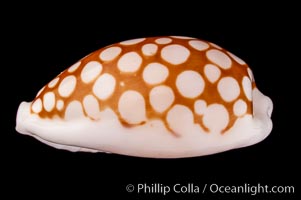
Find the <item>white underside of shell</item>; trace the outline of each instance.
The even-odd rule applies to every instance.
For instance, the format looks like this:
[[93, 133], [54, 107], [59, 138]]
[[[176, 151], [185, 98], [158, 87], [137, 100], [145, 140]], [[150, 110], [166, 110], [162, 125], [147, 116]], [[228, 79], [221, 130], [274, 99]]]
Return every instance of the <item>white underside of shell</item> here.
[[272, 101], [261, 93], [258, 89], [253, 89], [253, 116], [247, 115], [238, 119], [235, 123], [233, 127], [223, 134], [219, 132], [213, 132], [207, 133], [197, 124], [191, 124], [191, 126], [185, 128], [185, 132], [180, 132], [178, 137], [169, 131], [160, 120], [148, 120], [145, 124], [129, 128], [122, 126], [115, 113], [109, 109], [105, 110], [101, 113], [98, 121], [93, 121], [87, 118], [82, 118], [75, 121], [64, 121], [60, 119], [41, 119], [35, 114], [30, 114], [30, 103], [22, 102], [18, 110], [16, 130], [21, 133], [32, 136], [44, 143], [59, 149], [65, 149], [71, 151], [109, 152], [126, 155], [142, 157], [165, 158], [171, 158], [190, 157], [207, 155], [256, 144], [266, 138], [272, 130], [272, 122], [270, 118], [273, 107]]

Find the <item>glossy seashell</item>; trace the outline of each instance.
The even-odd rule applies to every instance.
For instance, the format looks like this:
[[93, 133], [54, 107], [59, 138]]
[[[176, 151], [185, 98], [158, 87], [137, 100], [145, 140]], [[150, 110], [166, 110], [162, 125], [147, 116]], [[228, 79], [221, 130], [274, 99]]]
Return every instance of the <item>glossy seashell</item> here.
[[244, 61], [222, 48], [212, 43], [195, 38], [179, 36], [168, 36], [134, 39], [121, 42], [100, 49], [83, 58], [60, 74], [43, 87], [31, 103], [22, 102], [18, 109], [16, 130], [21, 133], [29, 135], [53, 147], [73, 151], [106, 152], [140, 157], [171, 158], [201, 156], [252, 145], [261, 141], [268, 136], [272, 129], [271, 114], [273, 106], [272, 101], [257, 89], [251, 70]]

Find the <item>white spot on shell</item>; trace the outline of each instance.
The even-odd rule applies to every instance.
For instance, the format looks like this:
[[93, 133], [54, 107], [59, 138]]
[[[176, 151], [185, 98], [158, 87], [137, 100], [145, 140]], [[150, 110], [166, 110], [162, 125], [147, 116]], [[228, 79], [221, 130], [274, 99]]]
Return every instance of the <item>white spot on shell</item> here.
[[151, 56], [155, 55], [158, 49], [158, 46], [154, 44], [150, 44], [152, 43], [143, 45], [142, 49], [142, 53], [146, 56]]
[[161, 86], [154, 87], [150, 92], [150, 103], [154, 110], [160, 113], [164, 112], [165, 111], [171, 106], [175, 99], [174, 94], [171, 88], [163, 85], [159, 85]]
[[169, 72], [167, 67], [159, 63], [149, 63], [144, 69], [143, 74], [143, 78], [145, 82], [152, 85], [161, 83], [167, 79]]
[[219, 104], [212, 104], [208, 106], [204, 113], [203, 120], [204, 125], [212, 131], [216, 131], [219, 132], [223, 130], [228, 125], [229, 121], [229, 114], [225, 107], [223, 105]]
[[130, 45], [137, 44], [145, 40], [145, 38], [137, 38], [139, 39], [134, 39], [128, 40], [121, 42], [120, 43], [120, 44], [125, 45]]
[[52, 111], [53, 107], [54, 109], [55, 103], [55, 96], [53, 92], [49, 92], [45, 93], [43, 97], [43, 101], [44, 109], [49, 112]]
[[59, 80], [59, 77], [54, 78], [50, 83], [49, 81], [48, 87], [51, 88], [55, 87]]
[[42, 102], [40, 98], [37, 99], [33, 102], [32, 107], [33, 112], [38, 113], [42, 111]]
[[106, 49], [101, 52], [99, 56], [101, 60], [106, 61], [110, 61], [114, 59], [121, 53], [122, 49], [119, 47], [110, 47]]
[[201, 115], [205, 112], [207, 105], [206, 101], [202, 100], [196, 100], [194, 104], [194, 112], [199, 115]]
[[121, 116], [123, 120], [130, 124], [139, 124], [145, 121], [146, 119], [145, 101], [143, 96], [138, 92], [136, 91], [130, 90], [125, 92], [121, 95], [121, 96], [118, 103], [118, 109]]
[[57, 111], [58, 109], [59, 111], [63, 109], [64, 105], [64, 101], [60, 100], [58, 100], [56, 104]]
[[219, 50], [213, 49], [212, 50], [208, 50], [206, 53], [207, 58], [211, 61], [216, 64], [220, 67], [224, 69], [228, 69], [231, 68], [232, 62], [231, 60], [226, 54]]
[[194, 98], [198, 96], [202, 93], [204, 89], [205, 83], [202, 77], [199, 73], [196, 72], [191, 70], [187, 70], [178, 75], [177, 79], [176, 80], [176, 85], [178, 90], [182, 96], [189, 98]]
[[200, 51], [207, 50], [205, 49], [209, 48], [209, 46], [206, 42], [198, 40], [191, 40], [190, 42], [189, 40], [189, 45], [195, 49]]
[[172, 64], [176, 65], [184, 63], [188, 58], [190, 54], [190, 51], [185, 47], [181, 45], [176, 44], [172, 44], [164, 47], [161, 52], [161, 57], [166, 61]]
[[96, 98], [92, 95], [88, 95], [84, 97], [83, 104], [85, 112], [89, 115], [88, 116], [95, 120], [99, 119], [100, 117], [99, 103], [98, 102]]
[[102, 66], [99, 62], [95, 61], [90, 61], [90, 62], [86, 64], [84, 68], [82, 70], [81, 74], [81, 78], [84, 83], [88, 83], [92, 81], [100, 74], [102, 70]]
[[234, 100], [239, 96], [240, 92], [240, 90], [238, 82], [234, 78], [230, 77], [223, 77], [218, 83], [218, 87], [217, 85], [218, 91], [220, 95], [225, 101], [230, 102]]
[[230, 52], [227, 53], [235, 60], [235, 61], [241, 65], [245, 65], [246, 64], [245, 61], [244, 61], [240, 58]]
[[255, 81], [253, 73], [251, 69], [249, 68], [247, 68], [247, 71], [250, 79], [253, 83]]
[[66, 109], [65, 114], [65, 120], [69, 121], [70, 120], [76, 119], [84, 117], [83, 109], [81, 103], [78, 101], [74, 101], [70, 102]]
[[93, 88], [93, 93], [101, 100], [105, 100], [109, 98], [113, 93], [115, 89], [116, 82], [115, 78], [111, 75], [107, 73], [105, 73], [99, 77], [95, 82]]
[[187, 130], [190, 130], [194, 123], [193, 122], [193, 114], [191, 110], [187, 107], [182, 105], [177, 104], [170, 109], [167, 114], [167, 122], [169, 126], [174, 132], [178, 134], [187, 132]]
[[65, 77], [60, 84], [58, 90], [59, 94], [63, 97], [69, 97], [71, 95], [75, 88], [76, 84], [76, 77], [72, 75]]
[[134, 52], [129, 52], [125, 54], [124, 54], [119, 60], [117, 64], [118, 68], [121, 72], [130, 73], [135, 72], [139, 69], [142, 62], [142, 58], [140, 57], [138, 53]]
[[79, 61], [77, 62], [68, 68], [68, 72], [71, 73], [77, 70], [78, 66], [79, 67], [81, 63], [81, 61]]
[[247, 98], [247, 99], [251, 101], [252, 99], [252, 85], [250, 79], [248, 77], [244, 76], [243, 79], [242, 84], [244, 92]]
[[234, 114], [237, 116], [241, 116], [245, 114], [247, 110], [247, 104], [242, 100], [240, 99], [236, 101], [233, 107]]
[[208, 80], [212, 83], [216, 82], [219, 78], [221, 74], [221, 72], [219, 68], [215, 65], [211, 64], [206, 64], [204, 68], [204, 71], [206, 76]]
[[167, 44], [173, 41], [171, 40], [173, 39], [167, 38], [158, 38], [160, 39], [156, 39], [155, 42], [158, 44]]

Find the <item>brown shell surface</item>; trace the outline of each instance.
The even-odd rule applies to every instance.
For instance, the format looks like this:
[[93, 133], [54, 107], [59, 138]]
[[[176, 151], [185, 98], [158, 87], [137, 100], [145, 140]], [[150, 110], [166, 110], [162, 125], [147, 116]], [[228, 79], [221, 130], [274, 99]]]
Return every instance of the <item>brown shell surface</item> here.
[[[66, 109], [71, 102], [76, 101], [82, 105], [82, 111], [84, 115], [92, 120], [97, 120], [86, 111], [83, 104], [84, 99], [87, 95], [91, 95], [97, 100], [99, 111], [109, 108], [113, 110], [119, 118], [120, 122], [126, 127], [137, 126], [146, 122], [144, 121], [137, 123], [128, 123], [122, 116], [118, 107], [118, 103], [122, 94], [127, 91], [131, 90], [137, 92], [143, 96], [145, 103], [145, 112], [147, 120], [156, 119], [162, 120], [168, 129], [167, 114], [174, 105], [183, 105], [190, 109], [194, 117], [194, 122], [200, 125], [206, 131], [210, 132], [203, 121], [203, 115], [195, 111], [194, 105], [197, 100], [202, 100], [206, 102], [206, 106], [213, 104], [219, 104], [225, 107], [229, 116], [228, 125], [223, 129], [222, 133], [232, 127], [237, 119], [247, 114], [252, 114], [252, 101], [244, 91], [243, 80], [246, 76], [253, 88], [256, 87], [250, 70], [247, 64], [235, 56], [224, 49], [209, 42], [193, 38], [165, 36], [139, 39], [114, 44], [100, 49], [79, 60], [78, 62], [58, 75], [54, 80], [41, 89], [31, 105], [31, 112], [36, 114], [40, 117], [50, 119], [59, 117], [64, 121]], [[185, 71], [192, 71], [197, 73], [203, 80], [204, 85], [202, 90], [193, 97], [188, 97], [184, 95], [178, 87], [176, 83], [178, 76]], [[166, 86], [172, 90], [174, 99], [163, 112], [156, 111], [151, 104], [150, 99], [150, 93], [153, 88], [161, 85]], [[152, 63], [158, 63], [168, 69], [168, 75], [159, 83], [150, 84], [143, 77], [143, 73], [146, 67]], [[101, 98], [92, 90], [99, 77], [104, 74], [108, 74], [115, 79], [115, 86], [111, 94], [105, 98]], [[237, 81], [239, 88], [239, 93], [232, 99], [227, 101], [223, 98], [218, 89], [218, 85], [220, 80], [225, 77], [233, 78]], [[100, 72], [95, 75], [91, 75], [91, 80], [87, 81], [83, 81], [81, 74], [86, 65], [92, 61], [102, 66]], [[136, 67], [135, 69], [130, 66], [128, 71], [120, 69], [121, 59], [125, 60], [124, 55], [129, 53], [134, 53], [140, 62], [132, 61]], [[210, 81], [205, 72], [205, 66], [210, 63], [215, 69], [219, 68], [220, 74], [214, 81]], [[66, 94], [62, 95], [59, 88], [63, 81], [70, 76], [73, 78], [74, 84]], [[182, 59], [169, 60], [173, 58], [166, 57], [163, 51], [176, 56], [177, 52], [172, 52], [173, 47], [177, 47], [181, 50], [185, 49], [186, 55], [178, 55]], [[238, 116], [234, 111], [234, 105], [238, 100], [243, 101], [247, 107], [244, 113]], [[217, 60], [230, 60], [230, 65], [226, 67], [218, 61], [208, 58], [208, 52], [213, 51], [219, 55], [223, 56]], [[51, 96], [51, 105], [46, 105], [45, 100], [45, 95]], [[34, 103], [41, 103], [41, 109], [33, 108]], [[190, 85], [189, 87], [200, 87], [198, 86]]]

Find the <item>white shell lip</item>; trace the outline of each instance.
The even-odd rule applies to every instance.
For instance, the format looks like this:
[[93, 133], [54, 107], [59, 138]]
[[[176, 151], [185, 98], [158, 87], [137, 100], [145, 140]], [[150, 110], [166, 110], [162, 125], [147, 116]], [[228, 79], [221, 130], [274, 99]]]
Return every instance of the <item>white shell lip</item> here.
[[18, 110], [16, 122], [16, 130], [21, 133], [32, 136], [44, 143], [59, 149], [65, 149], [71, 151], [106, 152], [140, 157], [163, 158], [170, 158], [193, 157], [213, 154], [237, 148], [253, 145], [265, 139], [270, 133], [272, 129], [272, 122], [270, 118], [273, 110], [273, 104], [270, 98], [264, 95], [256, 88], [253, 91], [253, 116], [247, 115], [237, 120], [232, 128], [223, 134], [211, 132], [207, 133], [198, 126], [193, 126], [179, 137], [175, 137], [164, 125], [161, 120], [150, 120], [146, 123], [130, 129], [123, 127], [115, 114], [112, 110], [108, 109], [101, 113], [101, 120], [97, 121], [92, 121], [86, 118], [83, 118], [75, 122], [69, 122], [58, 119], [40, 119], [38, 115], [30, 113], [30, 103], [26, 102], [21, 103]]

